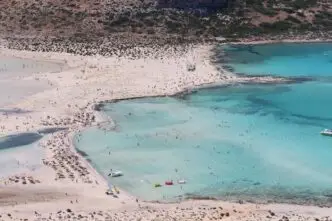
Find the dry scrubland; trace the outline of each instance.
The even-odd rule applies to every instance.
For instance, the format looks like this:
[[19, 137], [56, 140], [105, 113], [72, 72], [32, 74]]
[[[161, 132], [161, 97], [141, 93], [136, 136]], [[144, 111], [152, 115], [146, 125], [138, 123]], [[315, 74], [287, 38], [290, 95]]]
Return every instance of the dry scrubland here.
[[0, 4], [0, 32], [3, 37], [25, 39], [32, 41], [38, 39], [68, 39], [79, 42], [92, 41], [108, 38], [115, 41], [130, 44], [148, 44], [152, 42], [164, 44], [192, 41], [212, 41], [215, 37], [224, 36], [232, 39], [255, 36], [259, 38], [277, 36], [291, 38], [298, 35], [302, 35], [309, 31], [317, 36], [329, 36], [326, 32], [332, 30], [332, 2], [327, 0], [229, 0], [138, 0], [89, 0], [66, 1], [62, 0], [42, 0], [36, 1], [22, 0], [18, 1], [12, 0], [2, 0]]

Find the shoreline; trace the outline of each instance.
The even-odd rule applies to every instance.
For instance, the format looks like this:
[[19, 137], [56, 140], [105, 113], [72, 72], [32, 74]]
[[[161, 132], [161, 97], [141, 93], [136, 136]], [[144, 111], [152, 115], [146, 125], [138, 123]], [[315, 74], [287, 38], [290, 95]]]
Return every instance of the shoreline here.
[[[176, 96], [189, 90], [196, 90], [205, 86], [210, 87], [214, 84], [233, 84], [239, 81], [238, 77], [224, 70], [218, 71], [208, 62], [210, 46], [205, 45], [194, 48], [195, 52], [187, 53], [188, 57], [183, 58], [169, 54], [166, 61], [156, 59], [138, 60], [132, 67], [126, 67], [128, 59], [106, 58], [96, 56], [84, 57], [66, 54], [17, 51], [6, 49], [3, 53], [7, 52], [20, 56], [40, 59], [47, 57], [51, 60], [55, 58], [64, 59], [69, 66], [68, 70], [63, 70], [59, 73], [43, 74], [46, 79], [54, 83], [56, 88], [40, 92], [19, 103], [9, 106], [9, 108], [21, 107], [23, 110], [28, 108], [37, 110], [29, 118], [25, 116], [12, 117], [4, 120], [4, 125], [23, 123], [28, 119], [31, 124], [35, 121], [32, 127], [40, 127], [36, 130], [48, 129], [54, 123], [69, 122], [67, 133], [62, 131], [54, 133], [49, 141], [44, 144], [44, 150], [47, 162], [51, 162], [58, 153], [60, 158], [67, 157], [63, 154], [71, 153], [70, 157], [79, 156], [78, 163], [89, 172], [87, 176], [99, 183], [84, 183], [75, 184], [68, 180], [52, 181], [56, 173], [45, 165], [45, 170], [48, 174], [36, 172], [37, 176], [44, 177], [41, 183], [45, 182], [50, 188], [59, 187], [66, 191], [71, 191], [84, 201], [84, 197], [88, 197], [96, 202], [111, 203], [114, 209], [123, 208], [125, 202], [133, 208], [137, 209], [135, 198], [120, 190], [119, 198], [115, 199], [105, 196], [106, 187], [108, 182], [76, 149], [73, 141], [76, 134], [90, 126], [95, 126], [99, 123], [110, 122], [110, 118], [105, 119], [95, 107], [110, 100], [133, 99], [134, 94], [141, 93], [141, 97]], [[194, 201], [189, 199], [179, 203], [171, 204], [147, 202], [139, 202], [148, 206], [165, 206], [186, 205]], [[213, 203], [241, 206], [242, 204], [215, 200], [208, 202], [213, 208]], [[70, 189], [66, 189], [66, 185], [73, 187], [87, 189], [87, 193], [79, 193]], [[84, 211], [93, 206], [89, 202], [85, 202], [76, 208]], [[195, 63], [197, 70], [193, 72], [186, 70], [186, 64]], [[22, 203], [12, 208], [7, 207], [4, 209], [12, 212], [16, 209], [23, 212]], [[51, 103], [53, 107], [44, 107], [50, 104], [49, 99], [54, 95], [58, 96]], [[145, 91], [143, 85], [147, 84], [139, 79], [144, 78], [148, 83], [149, 89]], [[25, 125], [17, 131], [21, 132], [31, 128]], [[74, 206], [68, 202], [67, 197], [63, 197], [66, 206]], [[14, 132], [15, 128], [6, 128], [5, 133]], [[193, 200], [199, 204], [205, 204], [207, 200]], [[51, 145], [59, 148], [65, 152], [57, 152]], [[244, 206], [255, 207], [253, 203], [244, 203]], [[178, 69], [172, 70], [167, 69], [175, 65]], [[47, 126], [43, 126], [38, 122], [47, 122]], [[261, 207], [272, 206], [275, 204], [260, 205]], [[111, 80], [109, 73], [116, 73]], [[266, 82], [274, 82], [268, 76]], [[73, 102], [65, 106], [67, 100]], [[24, 186], [14, 186], [13, 188], [23, 188]], [[127, 73], [127, 78], [123, 77], [123, 73]], [[139, 83], [132, 80], [133, 76]], [[113, 70], [110, 64], [116, 66]], [[51, 200], [50, 203], [59, 203]], [[310, 208], [304, 205], [303, 209]], [[49, 211], [54, 211], [50, 206]], [[107, 88], [113, 88], [112, 92]], [[106, 206], [100, 206], [104, 210]], [[152, 72], [147, 70], [153, 68]], [[158, 71], [163, 73], [157, 75]], [[142, 69], [137, 73], [138, 68]], [[167, 89], [162, 91], [163, 87]], [[195, 57], [198, 52], [199, 56]]]
[[247, 40], [245, 39], [239, 42], [230, 42], [224, 43], [222, 44], [240, 45], [258, 45], [271, 44], [290, 43], [300, 43], [298, 44], [305, 43], [331, 43], [332, 41], [332, 39], [322, 39], [319, 38], [315, 39], [284, 39], [268, 40], [270, 39], [264, 40]]
[[[221, 83], [212, 83], [200, 85], [194, 87], [188, 88], [183, 89], [182, 91], [176, 92], [172, 94], [152, 95], [144, 96], [135, 96], [120, 98], [113, 99], [100, 101], [96, 104], [93, 104], [91, 109], [92, 109], [98, 113], [104, 115], [102, 110], [103, 106], [107, 103], [115, 103], [123, 101], [139, 99], [150, 98], [154, 98], [173, 97], [178, 98], [189, 94], [194, 93], [199, 90], [207, 90], [217, 88], [226, 87], [230, 87], [236, 85], [269, 85], [288, 84], [292, 84], [308, 82], [314, 81], [314, 78], [308, 77], [281, 77], [270, 75], [258, 75], [246, 76], [243, 74], [238, 74], [234, 73], [235, 76], [239, 76], [237, 80], [231, 82]], [[106, 116], [102, 116], [103, 120], [101, 123], [112, 121], [110, 117]]]

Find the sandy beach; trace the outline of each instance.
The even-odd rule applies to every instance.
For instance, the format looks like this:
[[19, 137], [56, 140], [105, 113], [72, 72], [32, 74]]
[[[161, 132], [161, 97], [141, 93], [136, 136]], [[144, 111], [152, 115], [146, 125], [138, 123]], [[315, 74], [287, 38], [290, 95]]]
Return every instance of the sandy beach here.
[[[277, 204], [257, 205], [253, 203], [236, 203], [208, 200], [191, 200], [174, 204], [143, 202], [122, 191], [114, 197], [104, 194], [108, 188], [107, 181], [81, 156], [77, 153], [72, 144], [72, 139], [75, 134], [87, 127], [96, 125], [112, 119], [106, 119], [94, 110], [95, 105], [103, 101], [144, 96], [160, 96], [171, 95], [201, 86], [258, 81], [266, 84], [277, 80], [271, 77], [251, 78], [239, 77], [225, 70], [215, 67], [211, 61], [212, 45], [196, 45], [182, 51], [168, 48], [161, 53], [146, 52], [148, 56], [141, 58], [123, 57], [82, 56], [64, 53], [19, 51], [4, 48], [0, 50], [0, 57], [27, 59], [42, 62], [49, 62], [62, 66], [61, 71], [41, 71], [2, 79], [0, 75], [0, 84], [9, 88], [1, 87], [0, 104], [2, 104], [0, 122], [0, 135], [7, 135], [25, 132], [33, 132], [48, 128], [67, 128], [48, 135], [38, 143], [42, 151], [43, 158], [39, 166], [33, 169], [25, 168], [3, 177], [0, 171], [0, 220], [286, 220], [331, 220], [332, 212], [331, 208]], [[136, 48], [144, 51], [144, 48]]]

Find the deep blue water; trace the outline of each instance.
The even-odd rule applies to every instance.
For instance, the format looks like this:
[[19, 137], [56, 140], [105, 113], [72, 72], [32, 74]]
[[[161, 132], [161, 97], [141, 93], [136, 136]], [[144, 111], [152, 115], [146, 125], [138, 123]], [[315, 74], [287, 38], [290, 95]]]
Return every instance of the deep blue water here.
[[332, 43], [313, 43], [309, 44], [295, 43], [289, 43], [287, 44], [280, 44], [250, 45], [244, 45], [222, 46], [225, 50], [224, 51], [225, 56], [221, 57], [228, 65], [234, 69], [234, 72], [252, 75], [272, 75], [281, 76], [304, 77], [326, 77], [330, 79], [332, 78]]
[[[137, 196], [147, 200], [172, 200], [193, 196], [207, 196], [232, 200], [273, 201], [332, 205], [332, 137], [323, 137], [318, 133], [325, 128], [332, 128], [332, 84], [329, 80], [331, 67], [326, 57], [330, 57], [331, 44], [276, 44], [274, 45], [261, 45], [237, 49], [228, 54], [232, 63], [227, 63], [236, 70], [241, 69], [248, 74], [269, 73], [282, 76], [310, 76], [317, 80], [303, 83], [279, 85], [236, 85], [200, 90], [194, 93], [178, 97], [143, 98], [107, 104], [104, 108], [105, 113], [112, 117], [116, 123], [116, 130], [107, 132], [97, 128], [91, 128], [83, 132], [82, 136], [76, 139], [77, 148], [86, 153], [87, 157], [100, 172], [105, 175], [109, 172], [110, 168], [123, 170], [125, 176], [109, 179], [110, 182]], [[165, 180], [171, 180], [175, 182], [180, 179], [186, 179], [188, 184], [169, 187], [153, 188], [155, 183], [163, 184]], [[297, 70], [292, 66], [282, 69], [278, 67], [286, 64], [301, 65], [300, 59], [307, 64], [306, 73]], [[264, 55], [258, 59], [247, 55], [253, 51]], [[318, 66], [309, 62], [322, 62], [318, 57], [328, 63]], [[252, 72], [254, 66], [257, 73]]]

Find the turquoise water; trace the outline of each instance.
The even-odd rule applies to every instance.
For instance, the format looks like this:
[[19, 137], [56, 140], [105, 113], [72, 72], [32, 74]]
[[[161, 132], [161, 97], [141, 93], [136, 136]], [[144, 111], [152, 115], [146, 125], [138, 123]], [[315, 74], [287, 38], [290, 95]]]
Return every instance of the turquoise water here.
[[[123, 170], [125, 176], [118, 178], [109, 178], [109, 182], [145, 200], [175, 200], [187, 197], [212, 197], [230, 200], [245, 200], [324, 204], [332, 205], [332, 138], [322, 136], [318, 133], [325, 128], [332, 128], [332, 83], [324, 80], [329, 78], [328, 72], [315, 72], [319, 80], [296, 84], [274, 85], [235, 85], [199, 90], [191, 94], [175, 97], [146, 98], [121, 101], [105, 105], [104, 110], [116, 123], [115, 131], [104, 131], [98, 128], [90, 128], [77, 137], [75, 143], [80, 150], [84, 151], [97, 169], [106, 176], [111, 168]], [[186, 184], [153, 188], [154, 183], [164, 183], [167, 179], [176, 182], [181, 179], [187, 180]], [[254, 50], [260, 50], [260, 46], [255, 46]], [[274, 59], [282, 61], [278, 56]], [[270, 56], [267, 60], [275, 60]], [[309, 46], [305, 45], [306, 51]]]
[[310, 44], [290, 43], [288, 44], [270, 44], [254, 46], [244, 45], [222, 46], [225, 50], [225, 57], [221, 58], [226, 61], [228, 65], [234, 69], [234, 72], [255, 75], [269, 75], [286, 76], [301, 77], [299, 76], [308, 77], [306, 76], [315, 77], [328, 77], [332, 78], [332, 43], [318, 43]]

